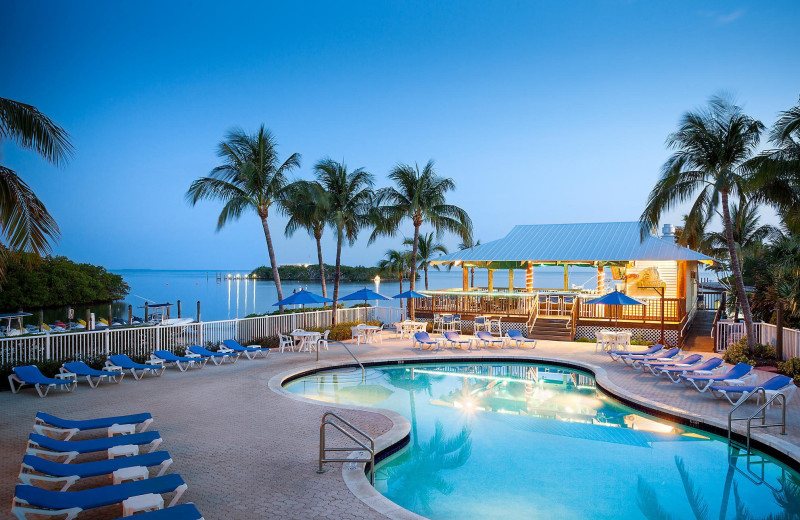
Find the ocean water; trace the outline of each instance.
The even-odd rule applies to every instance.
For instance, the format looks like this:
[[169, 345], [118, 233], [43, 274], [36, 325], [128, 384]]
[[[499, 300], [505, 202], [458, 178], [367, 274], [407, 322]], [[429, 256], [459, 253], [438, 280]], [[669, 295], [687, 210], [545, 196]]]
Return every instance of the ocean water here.
[[[370, 367], [362, 381], [360, 370], [338, 369], [307, 376], [287, 384], [286, 390], [313, 400], [394, 410], [411, 422], [410, 440], [406, 446], [376, 466], [375, 488], [400, 506], [433, 519], [669, 519], [702, 518], [727, 519], [796, 518], [800, 504], [800, 475], [783, 464], [757, 451], [750, 455], [728, 447], [727, 439], [699, 430], [657, 419], [627, 407], [597, 389], [591, 374], [544, 365], [498, 362]], [[695, 517], [692, 506], [703, 513]]]
[[[272, 281], [258, 281], [242, 278], [250, 272], [219, 270], [161, 270], [139, 269], [110, 269], [115, 273], [121, 275], [130, 287], [130, 293], [124, 300], [112, 304], [112, 314], [127, 320], [128, 314], [127, 306], [132, 304], [134, 316], [143, 316], [143, 306], [146, 301], [152, 303], [182, 303], [182, 316], [197, 318], [197, 301], [201, 305], [201, 320], [206, 321], [240, 318], [250, 314], [271, 312], [277, 309], [273, 304], [278, 301], [277, 291]], [[399, 281], [383, 279], [377, 288], [374, 282], [365, 283], [341, 282], [339, 295], [344, 296], [366, 286], [388, 297], [400, 293]], [[462, 284], [462, 273], [460, 269], [438, 271], [433, 269], [429, 271], [429, 289], [459, 288]], [[563, 269], [542, 267], [535, 270], [534, 285], [538, 288], [563, 288]], [[570, 284], [584, 285], [588, 289], [595, 288], [595, 269], [574, 267], [570, 269]], [[321, 285], [282, 281], [284, 297], [291, 295], [293, 291], [303, 288], [321, 295]], [[45, 310], [45, 322], [51, 323], [57, 320], [66, 320], [67, 308]], [[487, 270], [476, 268], [474, 280], [476, 286], [487, 286]], [[508, 271], [495, 271], [494, 283], [498, 288], [508, 284]], [[89, 310], [104, 318], [108, 315], [107, 305], [94, 305]], [[526, 272], [518, 269], [515, 273], [515, 286], [524, 286]], [[87, 306], [76, 306], [75, 311], [76, 318], [85, 318]], [[400, 306], [399, 300], [380, 301], [379, 306]], [[422, 276], [417, 282], [417, 289], [425, 288]], [[328, 297], [332, 297], [333, 285], [328, 283]], [[25, 323], [36, 323], [36, 316], [32, 316]], [[409, 284], [407, 279], [403, 284], [403, 290], [409, 290]], [[177, 308], [172, 307], [171, 316], [176, 318]], [[223, 273], [223, 279], [217, 279], [217, 273]], [[342, 302], [348, 305], [364, 302]], [[34, 312], [38, 309], [23, 309], [28, 312]]]

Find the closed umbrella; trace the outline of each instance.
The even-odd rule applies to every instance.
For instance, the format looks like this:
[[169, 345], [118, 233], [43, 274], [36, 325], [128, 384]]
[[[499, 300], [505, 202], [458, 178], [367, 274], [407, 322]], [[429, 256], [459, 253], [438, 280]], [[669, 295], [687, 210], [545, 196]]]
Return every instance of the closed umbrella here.
[[[312, 304], [329, 303], [334, 301], [330, 299], [310, 292], [302, 288], [300, 291], [272, 305], [274, 306], [297, 305], [301, 305], [303, 314], [303, 325], [305, 328], [305, 304]], [[336, 312], [335, 308], [332, 312]]]

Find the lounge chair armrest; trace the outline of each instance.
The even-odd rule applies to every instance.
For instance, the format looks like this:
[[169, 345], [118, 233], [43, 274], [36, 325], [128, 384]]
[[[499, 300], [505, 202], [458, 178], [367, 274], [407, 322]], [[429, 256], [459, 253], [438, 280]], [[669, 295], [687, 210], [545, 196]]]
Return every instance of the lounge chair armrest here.
[[235, 351], [227, 347], [221, 346], [220, 346], [218, 350], [218, 352], [223, 353], [232, 353]]
[[78, 428], [61, 428], [47, 425], [40, 423], [33, 424], [33, 429], [36, 433], [60, 440], [68, 440], [80, 431]]
[[60, 491], [66, 491], [69, 487], [80, 479], [79, 475], [65, 476], [61, 477], [42, 475], [34, 473], [20, 472], [19, 477], [20, 481], [24, 484], [45, 488], [53, 488], [57, 484], [63, 484], [59, 490]]
[[694, 373], [692, 374], [699, 375], [713, 375], [715, 371], [711, 370], [696, 370], [692, 372]]
[[196, 359], [202, 358], [202, 356], [201, 355], [190, 352], [186, 352], [183, 356], [184, 357]]
[[107, 364], [110, 362], [107, 362], [106, 366], [102, 367], [102, 371], [109, 372], [123, 372], [123, 368], [120, 366], [112, 364]]
[[756, 380], [757, 376], [756, 374], [751, 374], [741, 378], [741, 380], [752, 384]]
[[159, 358], [159, 359], [154, 358], [145, 361], [145, 364], [152, 365], [163, 366], [164, 364], [164, 360]]
[[[75, 459], [80, 454], [76, 451], [64, 452], [56, 452], [42, 449], [29, 446], [26, 450], [26, 454], [38, 456], [52, 461], [64, 463], [68, 463]], [[65, 460], [58, 460], [63, 459]]]
[[61, 369], [63, 372], [56, 374], [55, 373], [55, 378], [58, 379], [64, 380], [68, 379], [72, 379], [77, 381], [77, 374], [70, 372], [66, 371], [63, 367]]

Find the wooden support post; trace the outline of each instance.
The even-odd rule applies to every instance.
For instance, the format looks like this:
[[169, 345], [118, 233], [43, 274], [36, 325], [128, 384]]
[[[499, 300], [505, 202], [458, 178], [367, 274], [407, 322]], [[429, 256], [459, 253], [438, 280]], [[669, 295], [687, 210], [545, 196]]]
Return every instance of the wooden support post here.
[[469, 291], [469, 272], [468, 268], [464, 265], [463, 267], [462, 265], [462, 290], [466, 292], [467, 291]]
[[605, 294], [605, 273], [603, 265], [597, 265], [597, 292], [601, 295]]
[[148, 316], [149, 306], [148, 302], [145, 302], [144, 307], [144, 323], [147, 323], [148, 321]]
[[514, 290], [514, 271], [513, 269], [509, 269], [509, 273], [508, 292], [513, 294]]
[[109, 301], [107, 308], [107, 313], [108, 317], [107, 319], [109, 328], [113, 323], [113, 312], [112, 305]]
[[570, 289], [569, 288], [569, 275], [568, 268], [569, 268], [568, 264], [564, 264], [564, 276], [563, 287], [565, 291]]
[[86, 310], [86, 320], [85, 318], [86, 324], [86, 329], [84, 330], [92, 330], [90, 320], [91, 322], [91, 309], [87, 307]]
[[776, 341], [775, 345], [776, 357], [779, 362], [784, 361], [783, 348], [783, 322], [784, 306], [783, 301], [779, 300], [777, 304], [776, 313]]
[[179, 318], [180, 319], [182, 314], [181, 309], [182, 311], [181, 304], [181, 300], [177, 300], [177, 318]]
[[687, 261], [678, 261], [677, 278], [677, 297], [686, 299], [686, 285]]
[[199, 323], [201, 320], [201, 307], [199, 299], [197, 302], [197, 322]]
[[534, 282], [534, 269], [532, 263], [528, 261], [526, 272], [526, 292], [533, 292]]
[[128, 323], [129, 325], [133, 325], [133, 314], [132, 305], [128, 305]]
[[494, 286], [493, 283], [493, 270], [489, 268], [488, 273], [488, 292], [492, 294]]
[[39, 332], [42, 332], [43, 328], [43, 321], [44, 323], [43, 316], [43, 309], [40, 309], [38, 313], [38, 328]]

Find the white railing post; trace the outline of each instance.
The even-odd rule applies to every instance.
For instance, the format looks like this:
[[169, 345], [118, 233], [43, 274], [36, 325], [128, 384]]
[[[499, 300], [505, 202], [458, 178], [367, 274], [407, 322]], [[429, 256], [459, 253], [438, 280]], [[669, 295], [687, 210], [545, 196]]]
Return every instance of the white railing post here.
[[50, 337], [50, 333], [49, 330], [46, 334], [45, 345], [45, 360], [50, 360], [51, 358], [51, 350]]
[[108, 357], [110, 353], [110, 331], [111, 330], [107, 329], [104, 332], [104, 354], [107, 358]]

